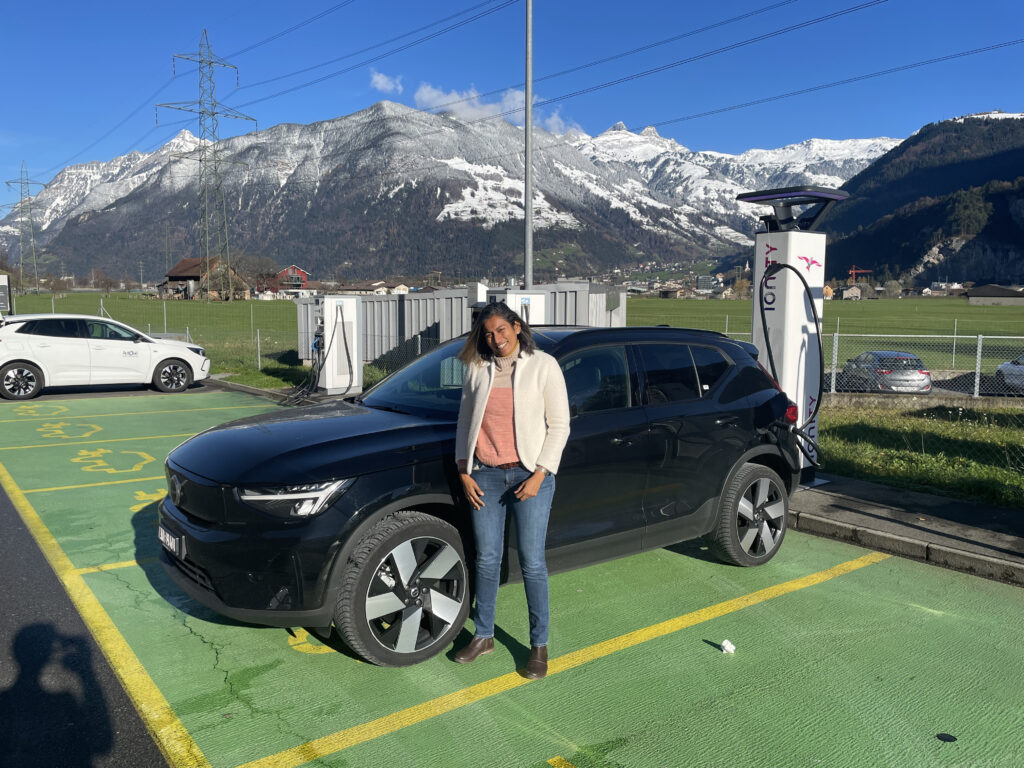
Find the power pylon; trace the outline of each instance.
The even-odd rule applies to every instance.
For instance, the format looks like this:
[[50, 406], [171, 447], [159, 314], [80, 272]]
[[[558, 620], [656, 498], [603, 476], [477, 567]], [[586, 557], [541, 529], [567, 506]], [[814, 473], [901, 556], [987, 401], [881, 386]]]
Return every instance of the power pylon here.
[[34, 225], [31, 204], [32, 200], [31, 185], [35, 184], [46, 187], [43, 183], [31, 180], [28, 177], [24, 161], [23, 160], [19, 179], [5, 181], [6, 185], [13, 189], [17, 183], [19, 191], [19, 203], [14, 206], [18, 218], [19, 228], [19, 283], [24, 291], [24, 263], [26, 252], [30, 253], [34, 272], [35, 293], [39, 294], [39, 280], [34, 235]]
[[223, 265], [222, 276], [226, 275], [228, 301], [232, 299], [233, 291], [225, 198], [223, 194], [219, 140], [219, 116], [254, 121], [255, 119], [218, 102], [215, 93], [215, 66], [235, 69], [237, 81], [237, 67], [213, 54], [205, 28], [202, 34], [199, 52], [173, 55], [172, 68], [177, 58], [197, 63], [199, 67], [200, 99], [192, 102], [163, 103], [155, 106], [191, 112], [199, 115], [200, 131], [199, 161], [200, 165], [199, 185], [200, 219], [202, 231], [202, 256], [205, 260], [207, 280], [207, 298], [209, 298], [212, 279], [211, 269], [218, 263]]

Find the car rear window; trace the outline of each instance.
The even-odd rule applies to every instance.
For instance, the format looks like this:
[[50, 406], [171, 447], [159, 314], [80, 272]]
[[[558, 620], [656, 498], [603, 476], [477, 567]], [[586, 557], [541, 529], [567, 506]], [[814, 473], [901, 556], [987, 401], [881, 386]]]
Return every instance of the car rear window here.
[[730, 364], [719, 350], [709, 347], [691, 345], [690, 350], [696, 367], [699, 387], [702, 393], [708, 393], [715, 385], [728, 371]]
[[922, 369], [924, 365], [920, 358], [909, 356], [887, 356], [878, 359], [878, 363], [881, 367], [906, 370], [909, 369], [917, 370]]

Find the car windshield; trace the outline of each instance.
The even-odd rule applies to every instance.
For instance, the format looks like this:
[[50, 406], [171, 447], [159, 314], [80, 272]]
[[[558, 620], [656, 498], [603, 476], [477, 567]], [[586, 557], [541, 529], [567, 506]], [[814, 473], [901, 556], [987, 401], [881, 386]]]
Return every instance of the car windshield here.
[[879, 363], [882, 367], [900, 370], [906, 370], [908, 369], [919, 370], [923, 368], [923, 363], [919, 358], [910, 356], [886, 356], [879, 358]]
[[362, 404], [372, 407], [431, 417], [456, 418], [460, 404], [464, 366], [456, 357], [464, 341], [460, 339], [444, 345], [418, 359], [393, 374], [368, 391], [360, 400]]

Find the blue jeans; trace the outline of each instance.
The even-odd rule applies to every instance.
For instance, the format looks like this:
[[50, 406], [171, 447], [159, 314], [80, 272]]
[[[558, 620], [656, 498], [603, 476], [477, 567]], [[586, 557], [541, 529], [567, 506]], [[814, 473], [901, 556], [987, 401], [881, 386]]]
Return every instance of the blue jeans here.
[[475, 636], [485, 638], [494, 636], [495, 608], [503, 553], [506, 512], [511, 512], [515, 523], [518, 551], [529, 611], [531, 646], [547, 646], [549, 623], [548, 575], [545, 554], [546, 537], [551, 505], [555, 489], [554, 475], [545, 477], [536, 497], [523, 501], [515, 499], [514, 490], [532, 474], [522, 467], [507, 469], [489, 467], [475, 463], [472, 474], [483, 493], [484, 507], [472, 512], [476, 547], [476, 589], [474, 614]]

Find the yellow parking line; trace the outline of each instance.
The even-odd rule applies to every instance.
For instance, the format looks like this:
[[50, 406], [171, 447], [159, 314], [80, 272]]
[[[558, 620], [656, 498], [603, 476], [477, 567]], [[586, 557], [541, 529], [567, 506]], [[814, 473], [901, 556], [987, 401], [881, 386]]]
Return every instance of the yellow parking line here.
[[114, 485], [134, 483], [161, 480], [165, 479], [164, 475], [157, 476], [101, 482], [85, 484], [40, 488], [22, 490], [22, 493], [26, 494], [56, 491], [73, 490]]
[[88, 627], [164, 756], [172, 766], [188, 766], [192, 768], [210, 768], [210, 764], [102, 606], [17, 485], [5, 467], [0, 462], [0, 484], [4, 489]]
[[110, 563], [97, 566], [80, 568], [73, 571], [77, 575], [82, 575], [108, 571], [122, 568], [138, 566], [143, 563], [147, 563], [156, 561], [155, 557], [134, 560]]
[[[531, 682], [517, 673], [510, 673], [329, 735], [245, 764], [242, 768], [292, 768], [408, 727]], [[549, 661], [549, 677], [628, 648], [787, 594], [813, 586], [889, 558], [887, 554], [874, 552], [813, 574], [776, 585], [601, 642]]]
[[268, 404], [260, 402], [260, 404], [212, 407], [188, 409], [177, 409], [150, 411], [125, 412], [89, 415], [81, 415], [59, 414], [55, 416], [48, 416], [13, 419], [0, 419], [0, 423], [21, 423], [33, 421], [51, 421], [55, 418], [66, 419], [82, 419], [86, 418], [93, 419], [110, 417], [133, 416], [145, 416], [161, 414], [188, 413], [196, 413], [206, 411], [265, 408]]
[[5, 447], [0, 447], [0, 451], [19, 450], [34, 448], [38, 448], [108, 443], [172, 438], [187, 437], [195, 436], [196, 433], [183, 433], [181, 434], [175, 434], [151, 436], [145, 436], [122, 438], [114, 438], [103, 440], [82, 441], [58, 443], [29, 445]]

